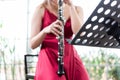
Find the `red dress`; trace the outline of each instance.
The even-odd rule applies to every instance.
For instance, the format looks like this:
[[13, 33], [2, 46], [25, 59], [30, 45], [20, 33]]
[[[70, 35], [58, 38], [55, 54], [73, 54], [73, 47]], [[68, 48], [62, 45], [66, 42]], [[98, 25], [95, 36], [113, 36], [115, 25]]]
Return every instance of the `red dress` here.
[[[57, 62], [58, 54], [58, 40], [57, 40], [55, 35], [51, 34], [47, 34], [42, 44], [41, 50], [40, 50], [38, 58], [38, 62], [37, 64], [35, 76], [34, 80], [89, 80], [89, 78], [86, 70], [74, 47], [73, 46], [73, 45], [68, 44], [66, 40], [65, 40], [64, 44], [65, 42], [64, 53], [64, 67], [65, 75], [64, 75], [60, 77], [57, 75], [58, 65], [58, 60]], [[49, 25], [58, 18], [56, 17], [58, 16], [56, 16], [47, 9], [45, 9], [44, 17], [43, 17], [42, 21], [43, 25], [42, 23], [42, 29]], [[71, 28], [71, 22], [70, 17], [66, 22], [64, 27], [65, 27], [64, 34], [65, 38], [71, 38], [73, 34]]]

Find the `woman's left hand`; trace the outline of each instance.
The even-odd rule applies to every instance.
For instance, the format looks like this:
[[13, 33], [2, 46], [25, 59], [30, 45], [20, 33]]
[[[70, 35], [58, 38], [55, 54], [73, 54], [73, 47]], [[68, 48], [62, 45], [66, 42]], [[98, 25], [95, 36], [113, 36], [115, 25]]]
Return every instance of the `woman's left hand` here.
[[72, 5], [72, 1], [70, 0], [63, 0], [66, 5], [67, 3], [70, 7]]

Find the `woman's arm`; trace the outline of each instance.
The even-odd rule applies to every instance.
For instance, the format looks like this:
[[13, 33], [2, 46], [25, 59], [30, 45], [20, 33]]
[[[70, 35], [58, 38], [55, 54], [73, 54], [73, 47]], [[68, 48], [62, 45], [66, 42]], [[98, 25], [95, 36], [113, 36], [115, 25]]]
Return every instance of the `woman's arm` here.
[[38, 7], [35, 12], [33, 16], [32, 22], [30, 23], [32, 23], [31, 26], [31, 36], [30, 40], [31, 48], [34, 49], [38, 47], [42, 42], [44, 39], [46, 35], [47, 34], [51, 33], [55, 35], [56, 37], [60, 35], [63, 35], [61, 31], [62, 29], [62, 22], [58, 20], [55, 21], [43, 29], [41, 31], [42, 19], [44, 12], [44, 8], [42, 7]]
[[42, 17], [44, 13], [44, 9], [41, 5], [37, 7], [33, 15], [33, 17], [31, 23], [31, 31], [30, 44], [32, 49], [34, 49], [38, 47], [38, 45], [39, 47], [42, 42], [46, 34], [45, 34], [43, 30], [41, 32], [42, 18]]
[[72, 6], [70, 6], [70, 14], [71, 18], [72, 30], [75, 35], [78, 31], [79, 31], [82, 26], [83, 22], [83, 13], [82, 8], [81, 8], [77, 6], [78, 7]]
[[83, 23], [83, 12], [82, 8], [78, 6], [74, 6], [71, 0], [64, 0], [64, 1], [69, 7], [71, 20], [72, 26], [72, 30], [75, 35], [79, 30], [81, 27]]

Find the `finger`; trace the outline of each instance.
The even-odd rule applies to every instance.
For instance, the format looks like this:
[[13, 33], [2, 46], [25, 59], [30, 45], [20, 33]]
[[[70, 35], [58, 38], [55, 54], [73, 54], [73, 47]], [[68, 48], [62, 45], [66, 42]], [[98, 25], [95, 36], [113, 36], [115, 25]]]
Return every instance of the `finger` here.
[[68, 3], [66, 2], [68, 1], [64, 0], [64, 3]]
[[60, 36], [53, 30], [51, 30], [51, 34], [52, 33], [56, 36]]
[[56, 24], [57, 24], [61, 26], [63, 25], [62, 21], [58, 20], [57, 19]]
[[63, 34], [62, 31], [58, 30], [57, 28], [53, 28], [54, 33], [58, 35], [56, 36], [61, 35]]
[[57, 30], [62, 31], [62, 26], [58, 25], [54, 25], [54, 28], [59, 29]]

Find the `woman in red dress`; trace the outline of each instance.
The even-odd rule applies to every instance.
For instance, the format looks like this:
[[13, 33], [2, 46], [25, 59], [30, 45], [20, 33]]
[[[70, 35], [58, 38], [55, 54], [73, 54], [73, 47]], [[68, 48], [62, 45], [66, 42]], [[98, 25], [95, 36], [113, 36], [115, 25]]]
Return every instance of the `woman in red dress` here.
[[[74, 47], [71, 45], [65, 40], [64, 45], [64, 68], [65, 74], [61, 76], [60, 77], [57, 73], [58, 69], [58, 60], [57, 62], [58, 56], [58, 41], [56, 38], [57, 36], [62, 35], [62, 31], [61, 33], [62, 27], [62, 22], [58, 20], [58, 7], [57, 0], [45, 0], [44, 2], [37, 7], [35, 11], [32, 19], [31, 30], [31, 41], [30, 39], [31, 48], [34, 49], [41, 45], [41, 48], [39, 53], [35, 76], [34, 80], [89, 80], [89, 77], [85, 68]], [[63, 0], [64, 2], [63, 7], [63, 11], [65, 20], [64, 31], [64, 35], [65, 39], [68, 38], [72, 38], [72, 35], [77, 33], [79, 30], [83, 22], [83, 13], [82, 8], [78, 6], [74, 6], [71, 0]]]

